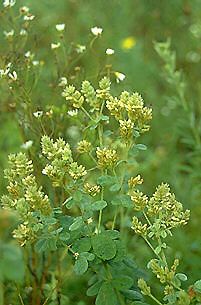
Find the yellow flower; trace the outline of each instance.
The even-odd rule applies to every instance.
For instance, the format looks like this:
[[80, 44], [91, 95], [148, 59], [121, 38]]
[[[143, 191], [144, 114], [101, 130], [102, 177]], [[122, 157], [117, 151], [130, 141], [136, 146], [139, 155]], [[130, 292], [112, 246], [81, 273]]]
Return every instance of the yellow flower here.
[[132, 48], [136, 45], [136, 41], [135, 37], [131, 36], [129, 36], [122, 40], [121, 45], [122, 49], [127, 50], [131, 49]]

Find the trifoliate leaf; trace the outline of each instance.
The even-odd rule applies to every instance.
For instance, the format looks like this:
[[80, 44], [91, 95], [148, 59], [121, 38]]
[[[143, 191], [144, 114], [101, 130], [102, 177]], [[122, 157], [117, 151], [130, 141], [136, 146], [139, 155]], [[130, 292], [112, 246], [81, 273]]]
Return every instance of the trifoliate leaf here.
[[116, 245], [112, 238], [103, 233], [104, 234], [100, 234], [92, 238], [92, 246], [96, 255], [103, 260], [109, 260], [113, 258], [115, 256], [116, 252]]

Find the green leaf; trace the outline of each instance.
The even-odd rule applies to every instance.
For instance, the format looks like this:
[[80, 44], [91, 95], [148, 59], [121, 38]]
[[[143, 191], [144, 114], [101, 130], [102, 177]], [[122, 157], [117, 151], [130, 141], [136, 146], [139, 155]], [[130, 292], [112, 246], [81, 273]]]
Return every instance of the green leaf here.
[[87, 296], [93, 296], [97, 295], [102, 284], [102, 281], [98, 282], [97, 282], [87, 289], [87, 293], [86, 291]]
[[120, 232], [116, 230], [107, 230], [103, 233], [105, 234], [111, 238], [114, 239], [118, 239], [120, 236]]
[[65, 204], [66, 208], [71, 209], [69, 208], [73, 208], [72, 207], [75, 203], [74, 199], [71, 197], [70, 197], [66, 199], [63, 204], [64, 206]]
[[130, 305], [150, 305], [150, 304], [138, 301], [134, 302]]
[[200, 293], [201, 293], [201, 280], [199, 280], [195, 282], [193, 286], [195, 292]]
[[178, 279], [182, 281], [186, 281], [188, 279], [186, 275], [182, 273], [177, 273], [176, 276]]
[[2, 244], [1, 242], [0, 249], [0, 280], [6, 279], [12, 281], [20, 282], [23, 280], [25, 273], [25, 266], [21, 249], [17, 245], [11, 244]]
[[101, 115], [100, 118], [100, 120], [105, 121], [109, 121], [109, 116], [103, 115]]
[[74, 266], [74, 270], [77, 275], [81, 275], [85, 273], [87, 271], [88, 267], [88, 263], [87, 259], [83, 256], [80, 255], [76, 261]]
[[133, 132], [133, 136], [136, 138], [138, 138], [140, 135], [139, 131], [135, 130]]
[[101, 176], [97, 179], [97, 183], [102, 186], [107, 186], [113, 184], [115, 181], [116, 183], [116, 178], [112, 176], [106, 175], [102, 176]]
[[70, 239], [70, 234], [67, 232], [63, 232], [59, 235], [59, 239], [65, 242], [66, 241]]
[[72, 248], [73, 250], [74, 251], [79, 253], [84, 252], [88, 252], [91, 248], [91, 242], [90, 238], [86, 237], [79, 239], [75, 241]]
[[143, 144], [136, 144], [134, 147], [135, 149], [140, 150], [147, 150], [147, 146]]
[[114, 133], [110, 130], [106, 130], [103, 135], [105, 137], [107, 137], [113, 134]]
[[79, 229], [83, 224], [83, 220], [82, 217], [77, 217], [75, 221], [74, 220], [73, 224], [70, 225], [69, 230], [72, 231]]
[[142, 296], [140, 292], [133, 290], [126, 290], [121, 293], [126, 297], [126, 298], [130, 300], [134, 300], [138, 301], [142, 300]]
[[98, 305], [117, 305], [118, 303], [118, 301], [115, 292], [110, 283], [103, 283], [98, 293], [95, 304]]
[[115, 183], [117, 184], [113, 184], [110, 188], [109, 190], [112, 192], [115, 192], [120, 190], [121, 188], [121, 184], [119, 183]]
[[98, 201], [94, 202], [91, 206], [92, 210], [96, 211], [104, 209], [107, 205], [107, 202], [103, 200]]
[[116, 197], [112, 200], [111, 204], [112, 202], [112, 205], [116, 205], [124, 207], [128, 207], [132, 206], [132, 202], [130, 196], [128, 195], [120, 195]]
[[48, 246], [47, 244], [47, 240], [45, 239], [41, 239], [37, 241], [35, 245], [35, 248], [36, 252], [40, 253], [47, 250]]
[[54, 236], [49, 236], [49, 238], [47, 237], [39, 239], [35, 245], [35, 248], [36, 252], [40, 253], [45, 251], [48, 250], [52, 251], [57, 249], [57, 238], [53, 237]]
[[92, 238], [92, 246], [96, 255], [103, 260], [109, 260], [113, 258], [115, 256], [116, 252], [116, 245], [112, 238], [103, 233], [102, 234], [96, 235], [96, 236]]
[[133, 283], [133, 279], [131, 277], [122, 275], [123, 276], [118, 276], [117, 278], [113, 278], [112, 284], [114, 288], [115, 288], [121, 291], [123, 290], [127, 290], [132, 287]]
[[93, 261], [95, 259], [95, 255], [92, 253], [86, 252], [82, 252], [84, 253], [79, 254], [84, 257], [89, 261]]
[[78, 202], [80, 202], [82, 198], [82, 193], [80, 191], [76, 191], [73, 196], [73, 199]]

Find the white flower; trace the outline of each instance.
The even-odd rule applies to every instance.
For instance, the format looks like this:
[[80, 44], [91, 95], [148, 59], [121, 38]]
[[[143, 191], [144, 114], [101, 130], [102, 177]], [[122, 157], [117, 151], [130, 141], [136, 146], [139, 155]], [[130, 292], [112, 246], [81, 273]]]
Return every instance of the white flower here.
[[113, 55], [114, 54], [114, 50], [110, 48], [107, 48], [105, 52], [107, 55]]
[[103, 30], [102, 28], [95, 26], [96, 27], [92, 27], [91, 30], [92, 34], [96, 36], [101, 35]]
[[39, 65], [39, 61], [37, 60], [33, 60], [35, 61], [32, 61], [33, 66], [38, 66]]
[[7, 8], [7, 7], [11, 7], [15, 5], [16, 1], [17, 0], [4, 0], [3, 5], [3, 6]]
[[29, 51], [28, 51], [23, 55], [28, 58], [31, 56], [31, 52]]
[[78, 252], [74, 252], [73, 257], [74, 255], [75, 259], [78, 259], [79, 255], [79, 253]]
[[25, 22], [26, 21], [31, 21], [36, 17], [34, 15], [30, 14], [26, 15], [24, 17]]
[[65, 24], [57, 24], [56, 26], [56, 30], [60, 32], [60, 31], [64, 31], [65, 27]]
[[14, 31], [12, 28], [12, 30], [8, 32], [6, 31], [4, 31], [4, 36], [5, 34], [6, 38], [9, 38], [13, 36], [14, 35]]
[[91, 224], [93, 222], [93, 218], [91, 217], [87, 219], [87, 224]]
[[125, 75], [125, 74], [118, 72], [114, 72], [114, 75], [115, 73], [117, 83], [119, 83], [119, 82], [124, 80], [126, 76]]
[[14, 81], [18, 80], [17, 79], [17, 75], [16, 71], [12, 71], [14, 72], [8, 74], [9, 77]]
[[28, 14], [29, 12], [29, 8], [26, 6], [24, 6], [20, 8], [20, 12], [23, 14]]
[[60, 47], [60, 42], [56, 43], [51, 43], [51, 49], [56, 49]]
[[61, 77], [59, 80], [59, 82], [58, 86], [63, 87], [67, 85], [67, 78], [65, 77]]
[[43, 111], [36, 111], [38, 112], [34, 112], [33, 114], [36, 118], [40, 118], [43, 114]]
[[86, 48], [86, 46], [85, 45], [81, 45], [77, 44], [76, 49], [77, 54], [78, 53], [82, 53], [85, 52]]
[[4, 75], [4, 70], [2, 69], [0, 69], [0, 78], [2, 78], [5, 74]]
[[33, 143], [33, 142], [34, 141], [30, 140], [28, 141], [27, 141], [21, 145], [21, 149], [22, 148], [26, 150], [28, 150], [30, 147], [31, 149], [31, 147]]
[[4, 76], [8, 75], [8, 74], [10, 71], [11, 63], [8, 63], [5, 69], [4, 71], [4, 69], [0, 69], [0, 78], [2, 78]]
[[67, 112], [69, 116], [70, 115], [71, 117], [76, 116], [77, 116], [78, 112], [78, 110], [76, 109], [74, 110], [70, 110]]
[[44, 175], [48, 175], [47, 174], [45, 167], [42, 171], [43, 176]]
[[23, 36], [27, 35], [27, 31], [25, 29], [21, 29], [20, 31], [20, 35]]
[[25, 57], [31, 60], [33, 60], [34, 56], [35, 56], [33, 52], [32, 54], [31, 51], [27, 51], [24, 55]]

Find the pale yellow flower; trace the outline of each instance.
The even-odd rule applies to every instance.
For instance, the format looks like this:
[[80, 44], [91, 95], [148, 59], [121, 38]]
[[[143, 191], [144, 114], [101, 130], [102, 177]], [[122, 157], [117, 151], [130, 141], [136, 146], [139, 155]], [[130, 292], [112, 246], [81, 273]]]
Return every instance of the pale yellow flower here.
[[129, 36], [122, 40], [121, 45], [122, 49], [127, 50], [131, 49], [136, 45], [136, 41], [135, 37], [131, 36]]

